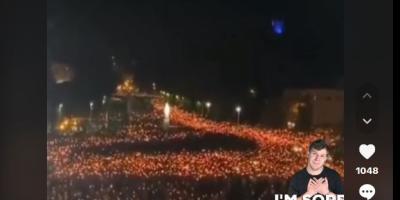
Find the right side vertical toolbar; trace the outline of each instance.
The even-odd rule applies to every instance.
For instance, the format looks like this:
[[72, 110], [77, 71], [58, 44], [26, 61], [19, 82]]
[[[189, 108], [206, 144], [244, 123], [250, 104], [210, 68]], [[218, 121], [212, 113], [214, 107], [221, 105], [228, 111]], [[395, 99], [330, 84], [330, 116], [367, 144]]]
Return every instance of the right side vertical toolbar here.
[[344, 1], [345, 10], [344, 21], [344, 58], [345, 80], [345, 125], [344, 129], [345, 151], [345, 199], [378, 199], [393, 200], [393, 194], [393, 79], [393, 0], [374, 1], [370, 0]]

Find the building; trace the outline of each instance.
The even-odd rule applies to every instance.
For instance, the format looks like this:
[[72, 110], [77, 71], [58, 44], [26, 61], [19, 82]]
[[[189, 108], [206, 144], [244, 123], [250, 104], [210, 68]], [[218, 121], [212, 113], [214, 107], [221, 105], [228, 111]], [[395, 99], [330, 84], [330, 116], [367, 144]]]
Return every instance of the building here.
[[309, 128], [326, 127], [339, 128], [343, 125], [344, 113], [344, 94], [343, 90], [333, 89], [293, 89], [284, 91], [283, 98], [287, 107], [286, 113], [287, 125], [290, 128], [301, 126], [301, 128]]

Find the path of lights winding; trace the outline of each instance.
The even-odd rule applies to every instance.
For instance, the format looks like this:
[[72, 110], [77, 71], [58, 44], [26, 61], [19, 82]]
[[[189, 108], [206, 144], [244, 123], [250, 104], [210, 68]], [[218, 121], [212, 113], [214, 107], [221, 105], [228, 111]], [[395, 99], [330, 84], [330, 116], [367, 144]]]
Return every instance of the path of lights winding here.
[[[133, 123], [115, 135], [107, 137], [101, 136], [91, 136], [84, 139], [71, 138], [53, 139], [48, 140], [48, 155], [47, 159], [53, 168], [47, 176], [51, 179], [60, 179], [69, 178], [84, 179], [93, 177], [103, 179], [111, 179], [115, 177], [124, 177], [131, 178], [138, 177], [143, 178], [167, 176], [188, 178], [194, 180], [218, 178], [226, 178], [232, 176], [238, 176], [262, 179], [277, 179], [286, 180], [298, 170], [304, 167], [306, 163], [306, 155], [308, 144], [318, 138], [325, 138], [329, 140], [331, 145], [335, 145], [335, 138], [330, 138], [329, 132], [314, 133], [307, 135], [299, 135], [285, 129], [277, 130], [270, 130], [224, 122], [213, 122], [184, 111], [175, 106], [171, 107], [171, 123], [181, 126], [186, 128], [166, 131], [159, 125], [162, 120], [163, 102], [158, 100], [154, 102], [154, 113], [137, 117]], [[218, 134], [233, 135], [245, 139], [255, 141], [259, 148], [253, 151], [209, 150], [205, 149], [200, 152], [183, 151], [179, 152], [161, 152], [153, 154], [148, 154], [141, 152], [117, 152], [111, 155], [103, 155], [85, 151], [90, 147], [104, 147], [121, 143], [149, 142], [170, 140], [171, 139], [184, 140], [188, 133], [188, 128], [192, 129], [190, 134], [196, 134], [200, 136], [207, 134]], [[338, 172], [343, 177], [343, 161], [331, 161], [327, 164]]]

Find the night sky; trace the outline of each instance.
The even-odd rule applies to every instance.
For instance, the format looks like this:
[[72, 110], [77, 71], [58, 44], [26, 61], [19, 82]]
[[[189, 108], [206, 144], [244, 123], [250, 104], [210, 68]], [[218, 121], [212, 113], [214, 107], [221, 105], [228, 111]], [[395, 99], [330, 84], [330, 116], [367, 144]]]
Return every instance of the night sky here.
[[[141, 88], [150, 88], [153, 81], [162, 89], [191, 97], [206, 99], [228, 99], [233, 102], [239, 102], [248, 95], [249, 88], [255, 88], [260, 98], [267, 98], [280, 95], [284, 88], [341, 87], [343, 76], [343, 6], [341, 1], [320, 0], [288, 1], [232, 1], [228, 3], [217, 3], [217, 1], [140, 1], [99, 1], [74, 3], [66, 0], [48, 0], [48, 28], [47, 33], [48, 67], [55, 63], [69, 64], [75, 73], [75, 78], [69, 83], [58, 85], [48, 76], [48, 94], [50, 102], [65, 101], [86, 102], [90, 99], [99, 99], [102, 95], [111, 93], [120, 77], [121, 70], [134, 72], [135, 80]], [[284, 32], [280, 35], [275, 33], [270, 20], [280, 20], [284, 22]], [[111, 56], [115, 56], [119, 69], [113, 68]]]

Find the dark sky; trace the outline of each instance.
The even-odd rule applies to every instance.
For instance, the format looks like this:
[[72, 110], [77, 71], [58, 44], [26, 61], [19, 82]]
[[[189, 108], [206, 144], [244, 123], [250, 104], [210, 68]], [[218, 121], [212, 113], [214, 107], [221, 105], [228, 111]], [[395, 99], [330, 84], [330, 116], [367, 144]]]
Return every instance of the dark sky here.
[[[217, 1], [125, 1], [80, 1], [76, 3], [65, 0], [48, 0], [48, 56], [49, 64], [56, 62], [66, 63], [72, 66], [76, 75], [74, 80], [69, 84], [73, 95], [85, 100], [99, 97], [112, 91], [119, 76], [112, 68], [111, 55], [115, 56], [118, 65], [124, 70], [134, 71], [136, 81], [143, 87], [149, 87], [154, 80], [159, 86], [168, 90], [189, 96], [205, 98], [220, 97], [238, 100], [247, 93], [250, 87], [256, 88], [259, 94], [266, 97], [280, 94], [284, 88], [303, 87], [337, 87], [343, 76], [343, 1], [322, 0], [286, 1], [281, 0], [269, 1], [232, 1], [228, 3], [217, 3]], [[272, 30], [271, 19], [284, 19], [286, 31], [284, 35], [278, 37]], [[57, 88], [49, 82], [49, 96], [62, 96]]]

